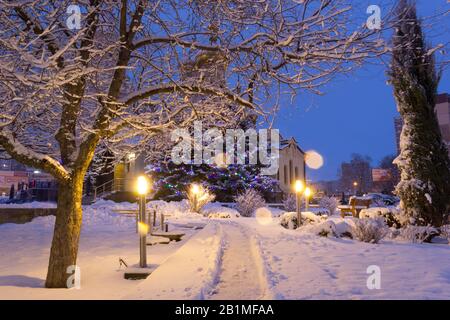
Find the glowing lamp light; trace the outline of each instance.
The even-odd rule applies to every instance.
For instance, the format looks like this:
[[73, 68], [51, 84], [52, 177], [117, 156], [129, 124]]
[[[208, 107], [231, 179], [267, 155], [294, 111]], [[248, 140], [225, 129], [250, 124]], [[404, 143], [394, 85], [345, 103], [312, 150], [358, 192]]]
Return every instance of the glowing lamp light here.
[[355, 187], [359, 184], [356, 182], [357, 181], [353, 182], [353, 186], [355, 186]]
[[307, 187], [304, 192], [304, 196], [308, 198], [311, 196], [312, 192], [310, 188], [308, 187]]
[[148, 193], [149, 188], [149, 184], [147, 178], [144, 176], [139, 176], [137, 179], [137, 191], [139, 195], [144, 195]]
[[199, 194], [200, 192], [200, 188], [197, 184], [193, 184], [191, 188], [191, 192], [195, 195]]
[[299, 180], [296, 180], [294, 188], [295, 188], [295, 192], [297, 193], [301, 193], [302, 192], [304, 188], [303, 181]]

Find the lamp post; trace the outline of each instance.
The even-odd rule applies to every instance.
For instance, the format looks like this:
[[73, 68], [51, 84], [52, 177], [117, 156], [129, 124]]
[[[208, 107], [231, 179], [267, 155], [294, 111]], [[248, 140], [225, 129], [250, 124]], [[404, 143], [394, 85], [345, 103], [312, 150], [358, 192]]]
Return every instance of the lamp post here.
[[312, 193], [310, 188], [308, 187], [306, 187], [304, 192], [305, 200], [305, 210], [308, 211], [309, 207], [309, 197], [311, 196], [311, 192]]
[[298, 226], [300, 226], [302, 222], [301, 213], [301, 196], [304, 186], [302, 181], [300, 180], [296, 180], [294, 188], [295, 189], [296, 197], [296, 204], [297, 216]]
[[139, 264], [141, 268], [147, 267], [146, 242], [146, 235], [148, 231], [148, 227], [145, 221], [146, 197], [149, 187], [148, 179], [144, 176], [139, 176], [137, 179], [137, 192], [139, 195], [139, 201], [138, 230], [140, 242], [140, 260]]

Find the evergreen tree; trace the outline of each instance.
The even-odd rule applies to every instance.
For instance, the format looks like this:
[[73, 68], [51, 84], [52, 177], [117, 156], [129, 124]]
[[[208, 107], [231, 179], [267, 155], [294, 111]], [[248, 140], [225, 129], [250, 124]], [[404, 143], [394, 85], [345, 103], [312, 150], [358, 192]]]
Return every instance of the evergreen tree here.
[[245, 190], [252, 188], [258, 191], [268, 199], [270, 193], [274, 191], [278, 182], [273, 178], [259, 174], [259, 167], [254, 165], [231, 165], [223, 167], [204, 164], [200, 165], [185, 165], [187, 164], [176, 165], [170, 162], [166, 164], [159, 164], [150, 168], [150, 173], [155, 182], [154, 188], [156, 192], [154, 198], [165, 200], [180, 200], [185, 198], [185, 193], [189, 188], [192, 183], [197, 183], [202, 185], [212, 191], [216, 196], [216, 201], [227, 202], [232, 202], [234, 197]]
[[434, 58], [425, 41], [420, 22], [417, 17], [414, 4], [406, 0], [402, 0], [398, 3], [395, 29], [393, 37], [393, 54], [391, 68], [389, 74], [393, 88], [398, 110], [402, 117], [404, 123], [401, 135], [400, 147], [401, 151], [395, 162], [399, 168], [401, 175], [401, 180], [395, 189], [401, 200], [401, 206], [404, 212], [413, 224], [439, 226], [446, 222], [450, 207], [450, 163], [446, 147], [443, 143], [435, 112], [435, 100], [439, 78], [435, 68]]

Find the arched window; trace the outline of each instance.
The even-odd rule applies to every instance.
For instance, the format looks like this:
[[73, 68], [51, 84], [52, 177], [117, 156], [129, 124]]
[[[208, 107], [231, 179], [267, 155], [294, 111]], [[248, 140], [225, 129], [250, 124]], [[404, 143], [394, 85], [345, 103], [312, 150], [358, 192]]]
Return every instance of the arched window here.
[[287, 177], [288, 177], [287, 171], [287, 167], [288, 166], [284, 165], [284, 184], [287, 185], [288, 183]]
[[296, 180], [299, 179], [298, 171], [298, 167], [296, 165], [295, 170], [295, 178]]
[[292, 184], [293, 182], [293, 169], [292, 160], [289, 160], [289, 183]]

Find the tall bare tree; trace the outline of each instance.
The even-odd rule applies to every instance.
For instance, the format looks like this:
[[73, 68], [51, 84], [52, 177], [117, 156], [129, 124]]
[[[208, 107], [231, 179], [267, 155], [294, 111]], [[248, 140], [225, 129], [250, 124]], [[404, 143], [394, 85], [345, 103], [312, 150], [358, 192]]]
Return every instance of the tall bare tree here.
[[[193, 0], [78, 0], [82, 16], [80, 29], [70, 30], [67, 19], [77, 19], [65, 11], [72, 1], [37, 0], [33, 1], [0, 1], [0, 144], [10, 156], [27, 165], [46, 171], [57, 179], [59, 187], [56, 219], [46, 282], [46, 287], [66, 287], [67, 267], [76, 263], [82, 218], [82, 193], [83, 177], [100, 142], [119, 143], [130, 148], [144, 145], [160, 133], [190, 124], [193, 120], [214, 117], [218, 126], [233, 120], [249, 108], [261, 114], [272, 110], [277, 102], [277, 95], [293, 93], [300, 89], [315, 90], [341, 72], [347, 72], [367, 58], [384, 52], [385, 48], [377, 33], [362, 26], [353, 27], [350, 20], [351, 8], [347, 0], [219, 0], [210, 2]], [[205, 53], [215, 53], [226, 60], [225, 86], [215, 86], [213, 82], [202, 82], [183, 77], [181, 71], [186, 61], [193, 61]], [[223, 100], [224, 104], [217, 104], [217, 96]]]

